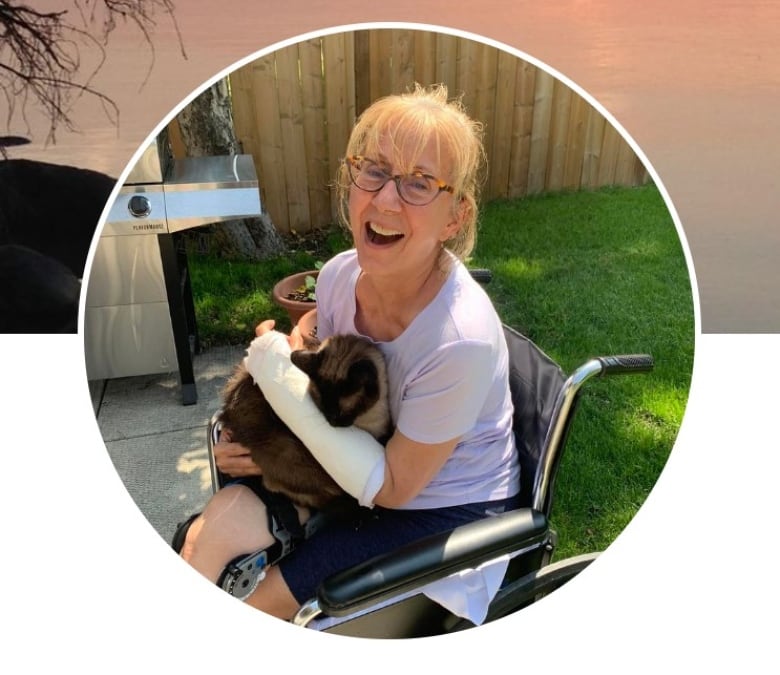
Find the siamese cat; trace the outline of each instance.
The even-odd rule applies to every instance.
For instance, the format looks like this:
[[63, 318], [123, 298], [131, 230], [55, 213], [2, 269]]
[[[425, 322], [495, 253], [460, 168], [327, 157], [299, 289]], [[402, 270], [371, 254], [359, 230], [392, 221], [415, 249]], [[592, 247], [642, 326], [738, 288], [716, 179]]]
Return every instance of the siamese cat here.
[[[223, 391], [223, 407], [220, 417], [223, 426], [231, 432], [232, 440], [248, 448], [255, 463], [262, 468], [262, 481], [268, 490], [285, 494], [296, 504], [322, 509], [336, 500], [347, 496], [302, 443], [276, 415], [244, 366], [240, 364]], [[319, 344], [313, 340], [306, 349], [291, 353], [291, 361], [310, 377], [309, 392], [313, 401], [332, 426], [357, 426], [367, 431], [384, 444], [393, 432], [390, 416], [386, 365], [381, 351], [367, 339], [353, 335], [334, 335]]]

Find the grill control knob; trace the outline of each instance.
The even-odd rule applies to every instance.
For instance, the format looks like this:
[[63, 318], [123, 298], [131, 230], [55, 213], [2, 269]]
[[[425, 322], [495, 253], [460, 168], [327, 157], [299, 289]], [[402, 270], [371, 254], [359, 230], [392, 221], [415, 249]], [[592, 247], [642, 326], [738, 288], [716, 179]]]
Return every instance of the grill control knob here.
[[140, 195], [133, 195], [128, 202], [128, 209], [131, 215], [137, 218], [141, 218], [149, 216], [152, 209], [150, 201], [146, 196]]

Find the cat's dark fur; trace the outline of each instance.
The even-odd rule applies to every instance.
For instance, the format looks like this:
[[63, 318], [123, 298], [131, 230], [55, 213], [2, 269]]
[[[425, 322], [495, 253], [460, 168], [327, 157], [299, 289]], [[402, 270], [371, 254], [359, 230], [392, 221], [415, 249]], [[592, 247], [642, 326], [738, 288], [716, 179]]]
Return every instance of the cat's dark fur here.
[[[276, 415], [251, 376], [241, 363], [223, 391], [222, 424], [230, 431], [232, 440], [248, 448], [255, 463], [262, 468], [264, 485], [269, 490], [285, 494], [295, 503], [320, 509], [346, 495], [302, 443]], [[367, 340], [353, 335], [337, 335], [324, 340], [321, 345], [293, 352], [291, 361], [310, 377], [309, 391], [314, 402], [332, 426], [357, 426], [369, 432], [382, 442], [386, 441], [391, 432], [386, 365], [378, 348]]]

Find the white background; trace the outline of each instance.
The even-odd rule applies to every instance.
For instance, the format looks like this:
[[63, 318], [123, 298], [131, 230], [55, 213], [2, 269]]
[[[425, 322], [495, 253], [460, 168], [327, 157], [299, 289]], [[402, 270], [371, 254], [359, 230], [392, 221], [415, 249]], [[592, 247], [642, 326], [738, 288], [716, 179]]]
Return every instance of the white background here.
[[259, 672], [288, 667], [294, 653], [325, 665], [325, 672], [394, 672], [408, 658], [429, 658], [453, 673], [487, 672], [505, 668], [550, 668], [552, 672], [655, 672], [661, 669], [730, 672], [771, 672], [775, 656], [778, 580], [775, 554], [778, 396], [780, 336], [702, 335], [698, 340], [692, 391], [681, 431], [667, 466], [639, 514], [593, 567], [542, 603], [498, 623], [451, 637], [409, 641], [373, 641], [316, 634], [277, 622], [230, 599], [181, 563], [136, 509], [109, 461], [91, 412], [79, 337], [5, 337], [2, 398], [17, 402], [5, 420], [6, 486], [2, 492], [3, 540], [2, 563], [4, 632], [3, 659], [18, 672], [41, 672], [71, 664], [87, 672], [185, 671], [212, 672], [240, 665]]

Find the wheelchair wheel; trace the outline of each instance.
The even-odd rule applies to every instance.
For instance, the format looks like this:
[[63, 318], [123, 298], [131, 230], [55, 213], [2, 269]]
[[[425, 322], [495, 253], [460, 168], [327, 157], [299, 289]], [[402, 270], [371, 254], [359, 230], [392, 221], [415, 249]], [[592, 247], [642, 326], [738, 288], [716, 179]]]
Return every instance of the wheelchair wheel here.
[[[497, 620], [520, 610], [532, 604], [561, 587], [577, 575], [596, 559], [600, 553], [596, 552], [572, 557], [546, 566], [540, 569], [527, 574], [507, 584], [499, 590], [489, 608], [485, 623]], [[473, 623], [465, 619], [461, 619], [448, 629], [452, 632], [474, 627]]]

